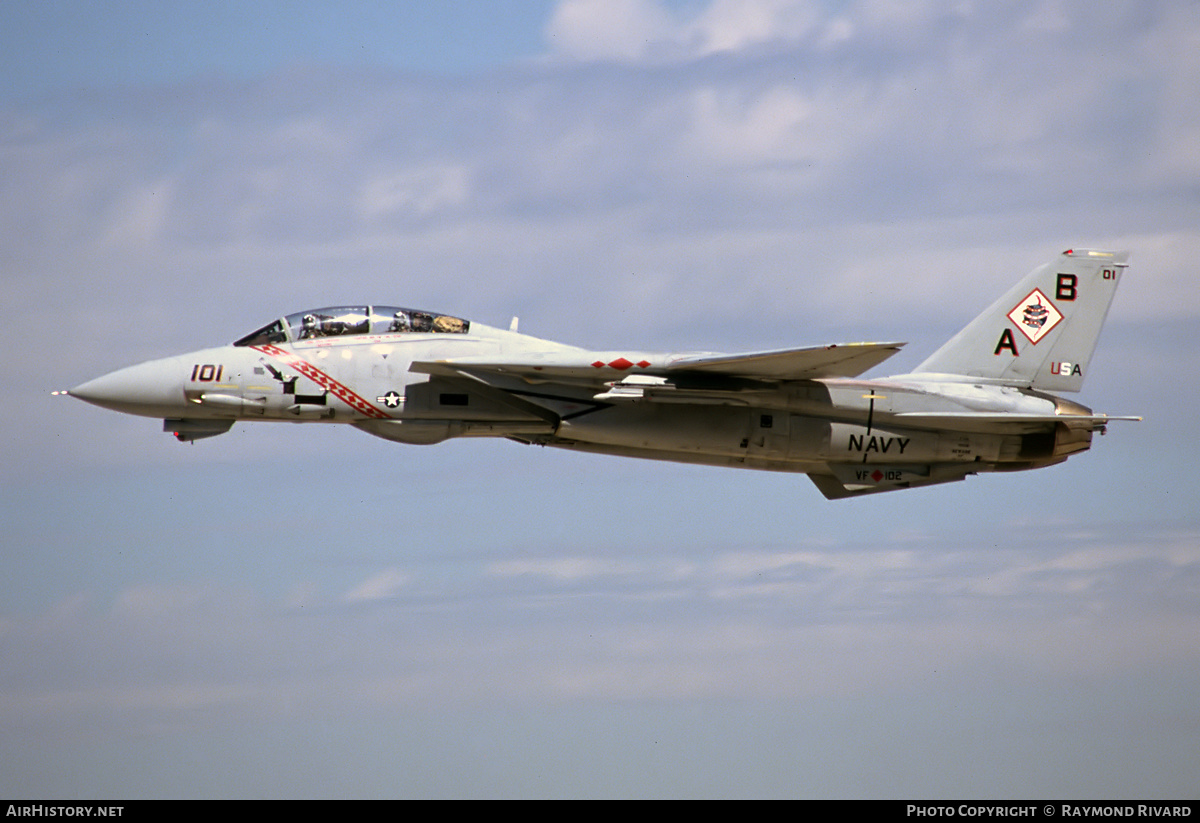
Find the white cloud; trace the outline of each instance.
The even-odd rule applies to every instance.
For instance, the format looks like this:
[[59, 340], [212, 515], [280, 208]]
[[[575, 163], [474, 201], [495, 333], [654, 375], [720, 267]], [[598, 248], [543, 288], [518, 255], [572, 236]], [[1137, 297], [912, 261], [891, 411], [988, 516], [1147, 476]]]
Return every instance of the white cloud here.
[[813, 0], [712, 0], [687, 28], [692, 32], [691, 40], [696, 43], [697, 54], [733, 52], [775, 42], [796, 42], [808, 37], [822, 20], [822, 4]]
[[[1043, 528], [1038, 544], [988, 550], [948, 531], [913, 538], [894, 548], [802, 545], [713, 551], [711, 547], [611, 557], [598, 552], [516, 560], [455, 562], [453, 576], [439, 576], [440, 558], [424, 561], [421, 574], [387, 567], [351, 588], [341, 598], [352, 610], [306, 597], [305, 609], [295, 609], [292, 594], [281, 590], [278, 602], [217, 586], [144, 585], [120, 591], [107, 615], [75, 596], [36, 615], [7, 619], [0, 723], [35, 707], [40, 715], [101, 711], [104, 707], [184, 713], [216, 703], [252, 712], [286, 694], [291, 711], [318, 711], [331, 700], [353, 699], [364, 706], [489, 697], [589, 698], [836, 695], [841, 688], [919, 682], [933, 665], [947, 672], [975, 671], [983, 656], [1068, 677], [1121, 674], [1130, 666], [1184, 669], [1196, 660], [1193, 584], [1200, 561], [1194, 529], [1157, 531], [1134, 541]], [[502, 671], [482, 681], [465, 675], [503, 659]]]
[[718, 165], [752, 166], [812, 161], [824, 147], [812, 133], [813, 105], [799, 90], [781, 85], [753, 93], [748, 99], [738, 90], [709, 87], [697, 89], [691, 96], [691, 119], [682, 142], [687, 162], [700, 167]]
[[[546, 30], [549, 49], [559, 58], [587, 61], [670, 63], [720, 55], [776, 53], [805, 44], [827, 49], [858, 39], [875, 43], [896, 43], [918, 39], [943, 22], [987, 16], [969, 3], [932, 0], [926, 2], [875, 0], [845, 4], [813, 0], [715, 0], [686, 4], [671, 4], [658, 0], [562, 0], [556, 7]], [[1030, 28], [1044, 29], [1060, 19], [1051, 8], [1028, 16]]]
[[379, 600], [386, 600], [394, 597], [410, 582], [410, 575], [399, 568], [389, 568], [379, 572], [348, 591], [343, 596], [344, 602], [355, 603], [361, 603]]
[[561, 581], [572, 581], [629, 574], [639, 569], [639, 565], [596, 558], [578, 557], [557, 557], [555, 558], [510, 560], [494, 562], [488, 565], [488, 573], [501, 577], [531, 576], [544, 577]]
[[[778, 48], [819, 37], [828, 43], [849, 37], [852, 29], [844, 18], [826, 21], [824, 3], [813, 0], [716, 0], [675, 8], [659, 0], [563, 0], [557, 5], [546, 30], [549, 47], [557, 57], [580, 60], [672, 62], [754, 50], [764, 47]], [[893, 20], [894, 15], [885, 15], [882, 24]]]
[[428, 216], [438, 211], [462, 205], [470, 196], [469, 172], [462, 164], [451, 164], [439, 166], [426, 166], [377, 175], [365, 181], [360, 188], [359, 211], [364, 218], [375, 219], [399, 212], [410, 212], [420, 216]]
[[676, 25], [668, 11], [656, 0], [563, 0], [555, 9], [545, 31], [552, 49], [559, 53], [577, 59], [630, 59], [641, 58], [675, 35]]

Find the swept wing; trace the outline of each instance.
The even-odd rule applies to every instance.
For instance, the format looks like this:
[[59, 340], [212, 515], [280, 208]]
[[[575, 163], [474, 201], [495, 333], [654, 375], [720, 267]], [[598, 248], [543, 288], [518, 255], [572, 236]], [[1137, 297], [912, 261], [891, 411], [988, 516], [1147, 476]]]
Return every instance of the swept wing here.
[[486, 357], [464, 357], [447, 360], [413, 362], [411, 371], [445, 375], [454, 373], [479, 375], [492, 374], [518, 377], [532, 383], [558, 381], [595, 383], [608, 382], [626, 375], [670, 377], [692, 373], [697, 374], [774, 381], [858, 376], [897, 353], [904, 343], [890, 342], [840, 344], [733, 354], [696, 353], [667, 355], [621, 352], [592, 352], [577, 350], [524, 353], [509, 359]]

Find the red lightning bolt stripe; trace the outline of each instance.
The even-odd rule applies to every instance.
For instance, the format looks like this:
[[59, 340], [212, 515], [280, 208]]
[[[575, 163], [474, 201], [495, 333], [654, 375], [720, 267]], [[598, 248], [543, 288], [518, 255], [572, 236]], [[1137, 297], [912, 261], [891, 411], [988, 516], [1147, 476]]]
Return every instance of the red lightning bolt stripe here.
[[374, 406], [345, 385], [336, 380], [301, 357], [276, 346], [265, 344], [250, 347], [282, 362], [335, 396], [356, 411], [369, 417], [381, 419], [390, 419], [389, 415]]

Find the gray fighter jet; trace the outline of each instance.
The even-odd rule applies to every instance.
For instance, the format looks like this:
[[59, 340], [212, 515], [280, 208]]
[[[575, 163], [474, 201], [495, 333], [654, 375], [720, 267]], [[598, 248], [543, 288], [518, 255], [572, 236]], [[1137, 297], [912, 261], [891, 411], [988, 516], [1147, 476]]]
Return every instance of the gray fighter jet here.
[[1101, 330], [1129, 253], [1073, 249], [1033, 271], [909, 374], [871, 379], [858, 377], [897, 352], [903, 343], [853, 343], [735, 354], [588, 350], [519, 334], [514, 321], [508, 330], [409, 307], [369, 305], [322, 308], [280, 317], [232, 344], [125, 368], [70, 389], [69, 394], [107, 409], [164, 419], [164, 429], [185, 443], [227, 432], [238, 420], [345, 423], [384, 439], [423, 446], [455, 437], [504, 437], [518, 442], [607, 454], [741, 468], [807, 473], [828, 499], [955, 481], [975, 473], [1041, 468], [1085, 450], [1110, 421], [1140, 418], [1105, 416], [1049, 392], [1079, 391]]

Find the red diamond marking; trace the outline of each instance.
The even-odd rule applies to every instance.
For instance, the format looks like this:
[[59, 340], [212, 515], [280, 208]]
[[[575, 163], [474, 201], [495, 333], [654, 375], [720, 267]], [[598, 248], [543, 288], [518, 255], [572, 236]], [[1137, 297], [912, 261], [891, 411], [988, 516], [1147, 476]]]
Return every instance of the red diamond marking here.
[[637, 363], [636, 365], [643, 369], [647, 368], [651, 365], [649, 361], [643, 360]]
[[871, 476], [874, 481], [878, 482], [882, 479], [884, 475], [881, 471], [877, 469], [873, 472]]
[[626, 370], [634, 365], [632, 362], [623, 357], [609, 362], [609, 366], [615, 369], [622, 370]]
[[591, 365], [596, 368], [602, 368], [605, 364], [601, 361], [596, 361], [591, 364]]

